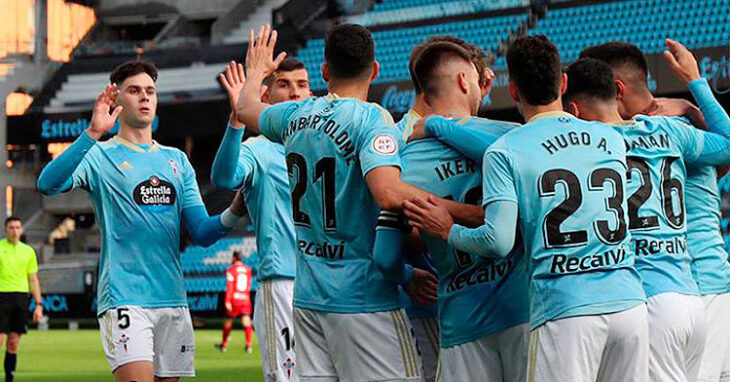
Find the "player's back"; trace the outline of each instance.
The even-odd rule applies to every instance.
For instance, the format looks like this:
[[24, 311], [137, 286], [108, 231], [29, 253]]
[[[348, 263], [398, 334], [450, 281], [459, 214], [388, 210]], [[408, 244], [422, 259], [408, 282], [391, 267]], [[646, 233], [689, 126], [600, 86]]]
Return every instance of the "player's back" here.
[[291, 201], [284, 148], [281, 144], [272, 142], [262, 136], [245, 140], [241, 147], [241, 155], [248, 162], [252, 162], [252, 169], [244, 180], [242, 188], [247, 207], [255, 228], [259, 262], [257, 270], [257, 280], [265, 280], [274, 277], [295, 277], [296, 236], [292, 219]]
[[234, 298], [238, 298], [234, 294], [243, 293], [249, 293], [251, 289], [252, 277], [252, 273], [251, 268], [242, 263], [237, 263], [232, 265], [227, 269], [226, 276], [228, 281], [232, 282], [231, 286], [233, 287]]
[[[477, 255], [456, 250], [445, 241], [423, 235], [439, 277], [439, 296], [438, 300], [442, 347], [454, 346], [475, 340], [527, 321], [528, 316], [527, 297], [527, 272], [521, 244], [507, 258], [496, 260], [485, 259]], [[415, 140], [401, 150], [404, 171], [402, 179], [440, 197], [470, 204], [480, 204], [482, 193], [482, 171], [477, 163], [436, 139]], [[508, 129], [496, 122], [477, 118], [469, 118], [470, 124], [494, 134], [494, 141]]]
[[625, 136], [627, 150], [628, 180], [627, 187], [629, 226], [632, 236], [632, 249], [636, 255], [636, 268], [641, 272], [645, 290], [648, 297], [661, 293], [671, 292], [697, 295], [698, 291], [695, 281], [691, 278], [690, 259], [687, 251], [685, 194], [686, 170], [683, 153], [696, 150], [678, 135], [677, 127], [664, 117], [637, 116], [635, 121], [629, 121], [614, 128]]
[[[563, 112], [541, 114], [520, 128], [507, 133], [490, 147], [485, 155], [485, 169], [496, 157], [500, 174], [485, 174], [485, 178], [492, 176], [493, 180], [485, 180], [485, 203], [507, 200], [518, 202], [520, 226], [526, 251], [530, 258], [530, 289], [531, 323], [533, 328], [546, 321], [579, 315], [602, 314], [626, 310], [645, 300], [639, 276], [634, 267], [634, 257], [628, 246], [629, 242], [625, 195], [626, 172], [624, 143], [620, 134], [604, 124], [581, 121]], [[506, 190], [513, 189], [516, 195], [505, 195], [498, 191], [501, 182], [508, 182]]]
[[353, 99], [329, 95], [325, 97], [314, 97], [298, 103], [278, 104], [266, 109], [262, 116], [262, 132], [274, 140], [280, 140], [284, 143], [292, 198], [292, 212], [297, 234], [298, 262], [294, 298], [295, 306], [321, 311], [348, 313], [389, 310], [399, 307], [397, 287], [378, 271], [372, 258], [376, 219], [379, 209], [363, 178], [371, 170], [380, 166], [400, 166], [393, 122], [388, 112], [376, 105]]

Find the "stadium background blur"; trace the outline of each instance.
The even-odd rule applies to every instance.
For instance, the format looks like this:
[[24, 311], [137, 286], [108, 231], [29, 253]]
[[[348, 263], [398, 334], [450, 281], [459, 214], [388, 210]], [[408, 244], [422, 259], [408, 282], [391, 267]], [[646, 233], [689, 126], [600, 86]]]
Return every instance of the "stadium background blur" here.
[[[362, 23], [373, 31], [381, 73], [371, 89], [370, 99], [388, 109], [398, 120], [415, 99], [408, 71], [408, 56], [412, 47], [433, 34], [451, 34], [481, 46], [490, 57], [496, 77], [492, 94], [481, 107], [480, 116], [522, 122], [514, 103], [508, 98], [505, 53], [510, 41], [520, 35], [546, 34], [556, 43], [566, 63], [576, 59], [581, 49], [596, 43], [620, 39], [636, 44], [645, 52], [650, 68], [650, 86], [656, 95], [689, 98], [689, 92], [670, 74], [661, 57], [666, 36], [680, 41], [695, 53], [702, 75], [707, 78], [727, 111], [730, 107], [730, 0], [631, 0], [617, 1], [477, 0], [105, 0], [0, 0], [0, 96], [5, 110], [0, 119], [0, 164], [5, 163], [0, 179], [0, 219], [13, 214], [25, 220], [26, 241], [38, 250], [44, 302], [50, 328], [82, 327], [91, 330], [38, 332], [33, 330], [23, 346], [28, 358], [19, 365], [18, 376], [23, 380], [95, 380], [108, 374], [96, 332], [94, 293], [100, 236], [89, 200], [80, 190], [48, 200], [36, 190], [36, 179], [44, 164], [63, 151], [87, 126], [94, 98], [108, 81], [108, 73], [119, 63], [139, 57], [152, 61], [161, 69], [158, 82], [159, 102], [154, 138], [163, 144], [179, 147], [191, 157], [208, 211], [220, 213], [232, 199], [232, 193], [212, 187], [209, 171], [228, 119], [228, 102], [215, 77], [229, 60], [243, 60], [249, 30], [269, 22], [280, 32], [279, 47], [305, 62], [315, 94], [325, 93], [326, 85], [321, 78], [325, 31], [335, 21]], [[244, 358], [241, 351], [220, 356], [212, 351], [219, 332], [205, 329], [218, 327], [223, 316], [224, 273], [234, 249], [243, 251], [246, 263], [256, 269], [256, 248], [250, 226], [239, 228], [210, 248], [194, 247], [186, 237], [180, 245], [189, 304], [198, 332], [198, 380], [224, 380], [228, 370], [239, 375], [230, 380], [261, 380], [258, 358]], [[719, 181], [723, 197], [723, 232], [730, 240], [730, 176]]]

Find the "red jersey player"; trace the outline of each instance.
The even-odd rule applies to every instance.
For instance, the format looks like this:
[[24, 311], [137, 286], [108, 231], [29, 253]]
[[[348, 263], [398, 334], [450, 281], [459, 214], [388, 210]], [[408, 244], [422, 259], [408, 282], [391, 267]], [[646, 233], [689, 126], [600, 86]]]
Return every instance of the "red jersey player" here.
[[250, 298], [250, 293], [252, 278], [252, 270], [241, 261], [241, 252], [234, 251], [232, 260], [233, 264], [226, 270], [226, 287], [225, 306], [228, 317], [224, 323], [222, 343], [215, 345], [220, 351], [225, 351], [227, 347], [229, 335], [233, 327], [233, 320], [242, 315], [242, 323], [245, 331], [246, 345], [245, 351], [248, 354], [252, 353], [252, 346], [253, 328], [251, 324], [251, 318], [252, 306]]

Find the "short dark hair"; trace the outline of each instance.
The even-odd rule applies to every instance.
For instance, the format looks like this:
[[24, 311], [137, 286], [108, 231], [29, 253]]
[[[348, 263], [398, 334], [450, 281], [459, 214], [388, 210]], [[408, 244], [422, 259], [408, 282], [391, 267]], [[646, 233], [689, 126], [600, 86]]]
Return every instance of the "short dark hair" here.
[[439, 69], [440, 66], [450, 59], [456, 58], [461, 59], [473, 65], [472, 57], [466, 49], [456, 43], [445, 41], [440, 41], [427, 44], [416, 59], [413, 69], [415, 73], [416, 80], [424, 93], [428, 95], [433, 95], [438, 94], [440, 87], [435, 79], [435, 74]]
[[517, 37], [509, 48], [506, 55], [508, 70], [509, 80], [516, 85], [520, 95], [529, 105], [545, 105], [556, 100], [560, 95], [560, 90], [562, 73], [560, 55], [554, 44], [544, 35]]
[[619, 41], [614, 41], [592, 46], [583, 50], [580, 54], [580, 58], [592, 58], [597, 59], [606, 63], [613, 69], [623, 68], [627, 66], [634, 70], [639, 70], [638, 74], [646, 81], [648, 73], [648, 66], [645, 58], [640, 49], [631, 43]]
[[487, 67], [486, 54], [477, 46], [457, 37], [449, 35], [440, 35], [430, 37], [423, 43], [415, 46], [410, 53], [409, 62], [409, 70], [412, 83], [416, 94], [421, 94], [423, 91], [416, 77], [414, 65], [418, 57], [429, 44], [437, 42], [450, 42], [456, 44], [470, 52], [471, 60], [477, 68], [480, 78], [480, 87], [485, 79], [485, 74]]
[[242, 259], [242, 253], [239, 251], [233, 251], [232, 255], [236, 262], [237, 261], [241, 261]]
[[563, 99], [566, 103], [576, 98], [588, 96], [603, 101], [607, 101], [615, 99], [617, 90], [614, 82], [614, 78], [612, 70], [605, 62], [591, 58], [581, 58], [572, 64], [565, 70], [568, 77], [568, 86], [566, 91], [563, 95]]
[[296, 58], [291, 56], [287, 56], [280, 64], [277, 68], [272, 75], [268, 76], [264, 81], [264, 85], [270, 86], [277, 72], [290, 72], [296, 70], [302, 69], [306, 69], [304, 63]]
[[347, 23], [335, 26], [327, 32], [325, 47], [325, 60], [328, 65], [331, 75], [336, 78], [349, 79], [361, 77], [367, 73], [375, 59], [375, 50], [374, 41], [369, 30], [360, 25]]
[[20, 222], [22, 225], [22, 221], [19, 217], [15, 216], [10, 216], [5, 219], [5, 227], [7, 227], [11, 222], [16, 221]]
[[153, 63], [145, 61], [139, 61], [135, 60], [126, 62], [116, 67], [110, 75], [110, 83], [120, 85], [123, 81], [132, 76], [142, 73], [148, 74], [155, 83], [158, 77], [158, 71]]

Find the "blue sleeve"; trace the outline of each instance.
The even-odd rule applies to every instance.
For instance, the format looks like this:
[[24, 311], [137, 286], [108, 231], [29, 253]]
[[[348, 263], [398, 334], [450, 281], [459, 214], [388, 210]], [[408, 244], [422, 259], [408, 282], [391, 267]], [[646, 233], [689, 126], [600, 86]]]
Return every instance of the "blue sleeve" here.
[[379, 271], [392, 281], [401, 285], [405, 286], [410, 282], [412, 275], [412, 267], [404, 262], [401, 253], [404, 231], [407, 225], [403, 216], [396, 212], [382, 211], [378, 219], [373, 253], [375, 265]]
[[273, 142], [283, 143], [283, 132], [289, 127], [289, 118], [299, 107], [299, 103], [292, 101], [288, 102], [284, 102], [266, 107], [262, 112], [259, 118], [259, 129], [263, 135]]
[[697, 129], [682, 119], [674, 117], [673, 118], [659, 117], [663, 119], [667, 131], [682, 151], [684, 162], [689, 166], [717, 166], [730, 164], [730, 136], [727, 137], [722, 135]]
[[383, 109], [373, 106], [369, 111], [365, 123], [360, 131], [364, 133], [363, 139], [359, 140], [360, 144], [358, 155], [361, 163], [361, 169], [363, 176], [372, 170], [378, 167], [390, 166], [401, 167], [401, 163], [399, 153], [398, 142], [396, 137], [397, 131], [389, 113]]
[[182, 211], [183, 222], [191, 235], [195, 244], [206, 247], [212, 245], [227, 234], [230, 230], [221, 223], [220, 215], [209, 216], [203, 204], [186, 208]]
[[182, 208], [183, 210], [190, 207], [204, 206], [197, 182], [195, 172], [186, 155], [181, 152], [183, 167], [182, 181], [183, 183], [183, 191]]
[[513, 170], [515, 166], [509, 154], [505, 151], [492, 147], [484, 154], [484, 158], [482, 166], [482, 186], [483, 194], [482, 205], [485, 206], [491, 202], [500, 201], [508, 201], [517, 204], [518, 202], [517, 192], [513, 175]]
[[255, 169], [251, 160], [250, 155], [245, 155], [241, 149], [241, 140], [245, 130], [233, 128], [229, 123], [220, 146], [213, 163], [211, 175], [212, 182], [215, 186], [231, 190], [239, 189]]
[[75, 186], [89, 189], [90, 180], [89, 173], [87, 166], [83, 166], [82, 163], [86, 155], [95, 145], [97, 142], [84, 132], [78, 137], [74, 143], [70, 146], [60, 155], [49, 163], [42, 171], [37, 181], [37, 186], [40, 192], [48, 196], [53, 195], [71, 190]]
[[459, 225], [453, 225], [448, 238], [449, 243], [457, 249], [485, 257], [500, 258], [507, 256], [514, 246], [517, 226], [518, 208], [516, 203], [509, 201], [496, 201], [488, 204], [485, 208], [485, 224], [473, 230]]
[[470, 118], [452, 119], [439, 116], [431, 116], [425, 122], [425, 129], [426, 135], [436, 138], [455, 149], [465, 156], [480, 163], [486, 150], [496, 139], [494, 133], [488, 132], [469, 124]]
[[730, 118], [727, 113], [714, 96], [706, 79], [702, 78], [697, 80], [691, 81], [688, 85], [689, 89], [693, 95], [707, 123], [709, 131], [719, 134], [725, 137], [730, 137]]

